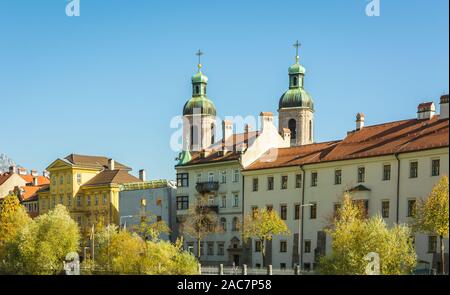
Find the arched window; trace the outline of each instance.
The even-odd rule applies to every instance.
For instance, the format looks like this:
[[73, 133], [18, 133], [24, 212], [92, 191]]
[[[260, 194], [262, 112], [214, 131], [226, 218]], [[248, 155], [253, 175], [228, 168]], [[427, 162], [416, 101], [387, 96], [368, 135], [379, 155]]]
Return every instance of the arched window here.
[[312, 121], [310, 119], [309, 124], [309, 140], [312, 141], [313, 135], [312, 125]]
[[220, 224], [223, 231], [224, 232], [226, 232], [227, 228], [226, 224], [227, 226], [227, 223], [226, 218], [222, 217], [220, 220]]
[[232, 223], [232, 230], [235, 231], [239, 231], [240, 225], [239, 219], [238, 217], [234, 217]]
[[191, 125], [190, 130], [190, 141], [191, 149], [193, 149], [195, 145], [199, 144], [198, 143], [198, 139], [199, 135], [198, 134], [198, 130], [197, 126]]
[[297, 77], [293, 77], [293, 86], [297, 86], [297, 81], [298, 83], [297, 78]]
[[291, 139], [296, 139], [296, 120], [294, 119], [290, 119], [288, 122], [288, 128], [290, 129], [291, 133]]
[[212, 145], [215, 141], [215, 125], [213, 124], [211, 124], [211, 143]]
[[196, 94], [199, 94], [199, 87], [197, 84], [195, 87]]

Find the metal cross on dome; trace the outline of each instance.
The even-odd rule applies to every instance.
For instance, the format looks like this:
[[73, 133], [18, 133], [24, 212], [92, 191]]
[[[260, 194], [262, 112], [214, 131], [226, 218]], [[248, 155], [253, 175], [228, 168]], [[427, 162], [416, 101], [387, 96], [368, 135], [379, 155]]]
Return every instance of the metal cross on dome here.
[[205, 54], [199, 49], [196, 54], [198, 57], [198, 65], [199, 71], [202, 66], [201, 63], [201, 56]]
[[300, 48], [302, 44], [297, 40], [295, 44], [292, 45], [295, 47], [296, 47], [296, 57], [298, 57], [299, 46]]

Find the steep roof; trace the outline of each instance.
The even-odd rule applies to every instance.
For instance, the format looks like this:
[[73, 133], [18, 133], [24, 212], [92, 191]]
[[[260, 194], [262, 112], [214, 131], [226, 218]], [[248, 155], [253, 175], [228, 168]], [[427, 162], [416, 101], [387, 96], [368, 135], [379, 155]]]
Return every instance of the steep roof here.
[[[50, 181], [47, 177], [41, 176], [36, 176], [38, 181], [38, 185], [42, 185], [49, 184], [50, 182]], [[28, 175], [18, 175], [21, 177], [28, 183], [32, 183], [33, 181], [34, 176], [30, 174], [26, 174]]]
[[2, 174], [0, 172], [0, 185], [1, 185], [7, 181], [12, 175], [13, 174], [11, 174], [7, 172]]
[[238, 150], [241, 145], [246, 142], [250, 143], [255, 140], [259, 133], [258, 131], [251, 131], [253, 132], [233, 134], [229, 140], [230, 144], [227, 143], [229, 152], [225, 153], [222, 152], [225, 144], [222, 140], [217, 141], [212, 145], [206, 149], [207, 155], [203, 157], [201, 152], [196, 152], [192, 151], [190, 152], [192, 159], [184, 165], [177, 165], [180, 166], [185, 166], [201, 164], [210, 163], [216, 163], [235, 160], [238, 160], [241, 154]]
[[270, 168], [335, 161], [370, 157], [417, 151], [449, 146], [449, 120], [445, 119], [439, 120], [439, 116], [436, 116], [431, 119], [412, 119], [385, 123], [371, 126], [367, 126], [359, 130], [350, 132], [343, 140], [339, 141], [313, 144], [296, 147], [275, 149], [268, 152], [272, 154], [276, 152], [278, 156], [264, 160], [264, 156], [260, 158], [245, 169], [246, 170], [266, 169]]
[[[64, 158], [64, 159], [75, 165], [86, 166], [102, 168], [108, 168], [108, 162], [109, 158], [101, 156], [91, 156], [85, 155], [71, 154]], [[132, 169], [116, 161], [115, 162], [115, 169], [131, 170]]]
[[127, 183], [142, 182], [140, 179], [135, 177], [124, 170], [104, 170], [98, 174], [82, 186], [93, 186], [113, 184], [120, 184]]

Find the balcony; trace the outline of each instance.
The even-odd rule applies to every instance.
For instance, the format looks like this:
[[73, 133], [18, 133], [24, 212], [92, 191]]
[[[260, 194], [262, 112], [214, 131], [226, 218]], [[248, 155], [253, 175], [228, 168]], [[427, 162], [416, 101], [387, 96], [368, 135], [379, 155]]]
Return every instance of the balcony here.
[[206, 182], [198, 182], [196, 185], [196, 190], [201, 194], [216, 192], [219, 188], [219, 182], [217, 181], [208, 181]]

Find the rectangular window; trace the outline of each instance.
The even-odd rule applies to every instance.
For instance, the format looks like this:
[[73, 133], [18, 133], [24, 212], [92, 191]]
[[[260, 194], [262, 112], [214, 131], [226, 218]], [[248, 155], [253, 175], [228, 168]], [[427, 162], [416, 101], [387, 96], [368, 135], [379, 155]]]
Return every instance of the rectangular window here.
[[99, 196], [97, 195], [95, 195], [95, 206], [98, 206], [99, 204]]
[[78, 225], [80, 225], [81, 227], [82, 222], [82, 218], [83, 217], [79, 216], [78, 215], [77, 220]]
[[91, 196], [87, 196], [87, 206], [91, 206]]
[[81, 207], [81, 196], [77, 196], [77, 207]]
[[253, 218], [255, 218], [257, 213], [258, 213], [258, 207], [257, 206], [253, 206], [252, 209], [252, 214]]
[[280, 218], [283, 220], [287, 220], [287, 205], [283, 204], [284, 205], [280, 205]]
[[335, 185], [338, 185], [342, 183], [342, 170], [338, 169], [340, 170], [335, 170]]
[[233, 207], [239, 207], [239, 195], [235, 193], [233, 196]]
[[365, 167], [358, 167], [358, 173], [357, 178], [358, 176], [358, 182], [360, 183], [365, 182]]
[[433, 159], [432, 162], [432, 176], [439, 176], [440, 174], [440, 160], [438, 159]]
[[261, 241], [255, 241], [255, 252], [261, 252]]
[[301, 188], [302, 184], [302, 174], [296, 174], [296, 178], [295, 187], [297, 188]]
[[209, 172], [208, 175], [208, 180], [209, 182], [213, 182], [214, 180], [214, 172]]
[[194, 243], [192, 242], [188, 242], [187, 245], [187, 251], [193, 254], [194, 252]]
[[258, 190], [258, 178], [253, 178], [252, 183], [252, 188], [253, 192], [259, 191]]
[[67, 193], [67, 206], [70, 207], [71, 207], [72, 203], [72, 195], [69, 193]]
[[105, 193], [101, 196], [103, 196], [103, 205], [107, 205], [108, 201], [107, 203], [107, 194]]
[[288, 176], [281, 176], [281, 188], [282, 190], [287, 189], [288, 185]]
[[221, 183], [224, 184], [227, 182], [227, 174], [225, 170], [221, 172]]
[[270, 212], [271, 211], [273, 210], [273, 205], [266, 205], [266, 210]]
[[310, 219], [316, 219], [317, 217], [317, 205], [316, 203], [312, 203], [310, 207]]
[[389, 200], [383, 200], [382, 203], [382, 217], [385, 218], [389, 218], [389, 212], [390, 204]]
[[280, 241], [280, 253], [284, 253], [287, 252], [287, 242], [285, 241]]
[[177, 210], [185, 210], [189, 209], [189, 197], [187, 196], [177, 196], [176, 200], [177, 206]]
[[341, 203], [334, 203], [333, 206], [333, 213], [334, 217], [338, 217], [341, 206]]
[[64, 196], [62, 193], [60, 196], [60, 204], [63, 205], [64, 205]]
[[274, 177], [270, 176], [268, 177], [267, 178], [267, 190], [270, 191], [274, 189]]
[[53, 195], [52, 205], [53, 209], [56, 205], [56, 197], [57, 196]]
[[410, 163], [410, 178], [417, 178], [418, 176], [418, 163], [417, 161], [413, 161], [411, 162]]
[[295, 220], [299, 220], [300, 216], [300, 204], [295, 204], [294, 207], [294, 218]]
[[196, 176], [196, 183], [200, 183], [202, 179], [202, 174], [200, 173], [199, 172]]
[[177, 186], [180, 187], [188, 187], [188, 173], [177, 173]]
[[384, 165], [383, 166], [383, 181], [387, 181], [391, 179], [391, 166], [390, 164], [386, 164]]
[[50, 178], [52, 178], [51, 184], [54, 185], [56, 185], [56, 176], [54, 175]]
[[81, 173], [77, 173], [77, 184], [80, 185], [81, 185], [82, 181], [82, 174]]
[[217, 255], [220, 256], [224, 256], [225, 254], [225, 247], [224, 242], [218, 242], [218, 248]]
[[428, 252], [431, 253], [436, 253], [437, 251], [437, 236], [428, 236]]
[[226, 208], [226, 195], [222, 195], [221, 198], [221, 208]]
[[207, 245], [207, 255], [209, 256], [213, 256], [214, 254], [214, 242], [208, 242]]
[[64, 176], [62, 175], [60, 176], [60, 180], [59, 184], [62, 185], [64, 184]]
[[311, 185], [312, 187], [316, 187], [317, 185], [318, 180], [318, 176], [317, 172], [312, 172], [311, 175]]
[[70, 184], [71, 184], [72, 180], [71, 174], [67, 174], [66, 179], [67, 183]]
[[305, 240], [304, 247], [304, 253], [310, 253], [311, 251], [311, 241], [309, 240]]
[[239, 180], [239, 169], [238, 171], [237, 169], [233, 171], [233, 182], [238, 182]]
[[408, 199], [407, 207], [408, 205], [407, 210], [407, 217], [413, 217], [415, 215], [416, 205], [416, 200], [414, 199], [410, 199], [409, 201]]

